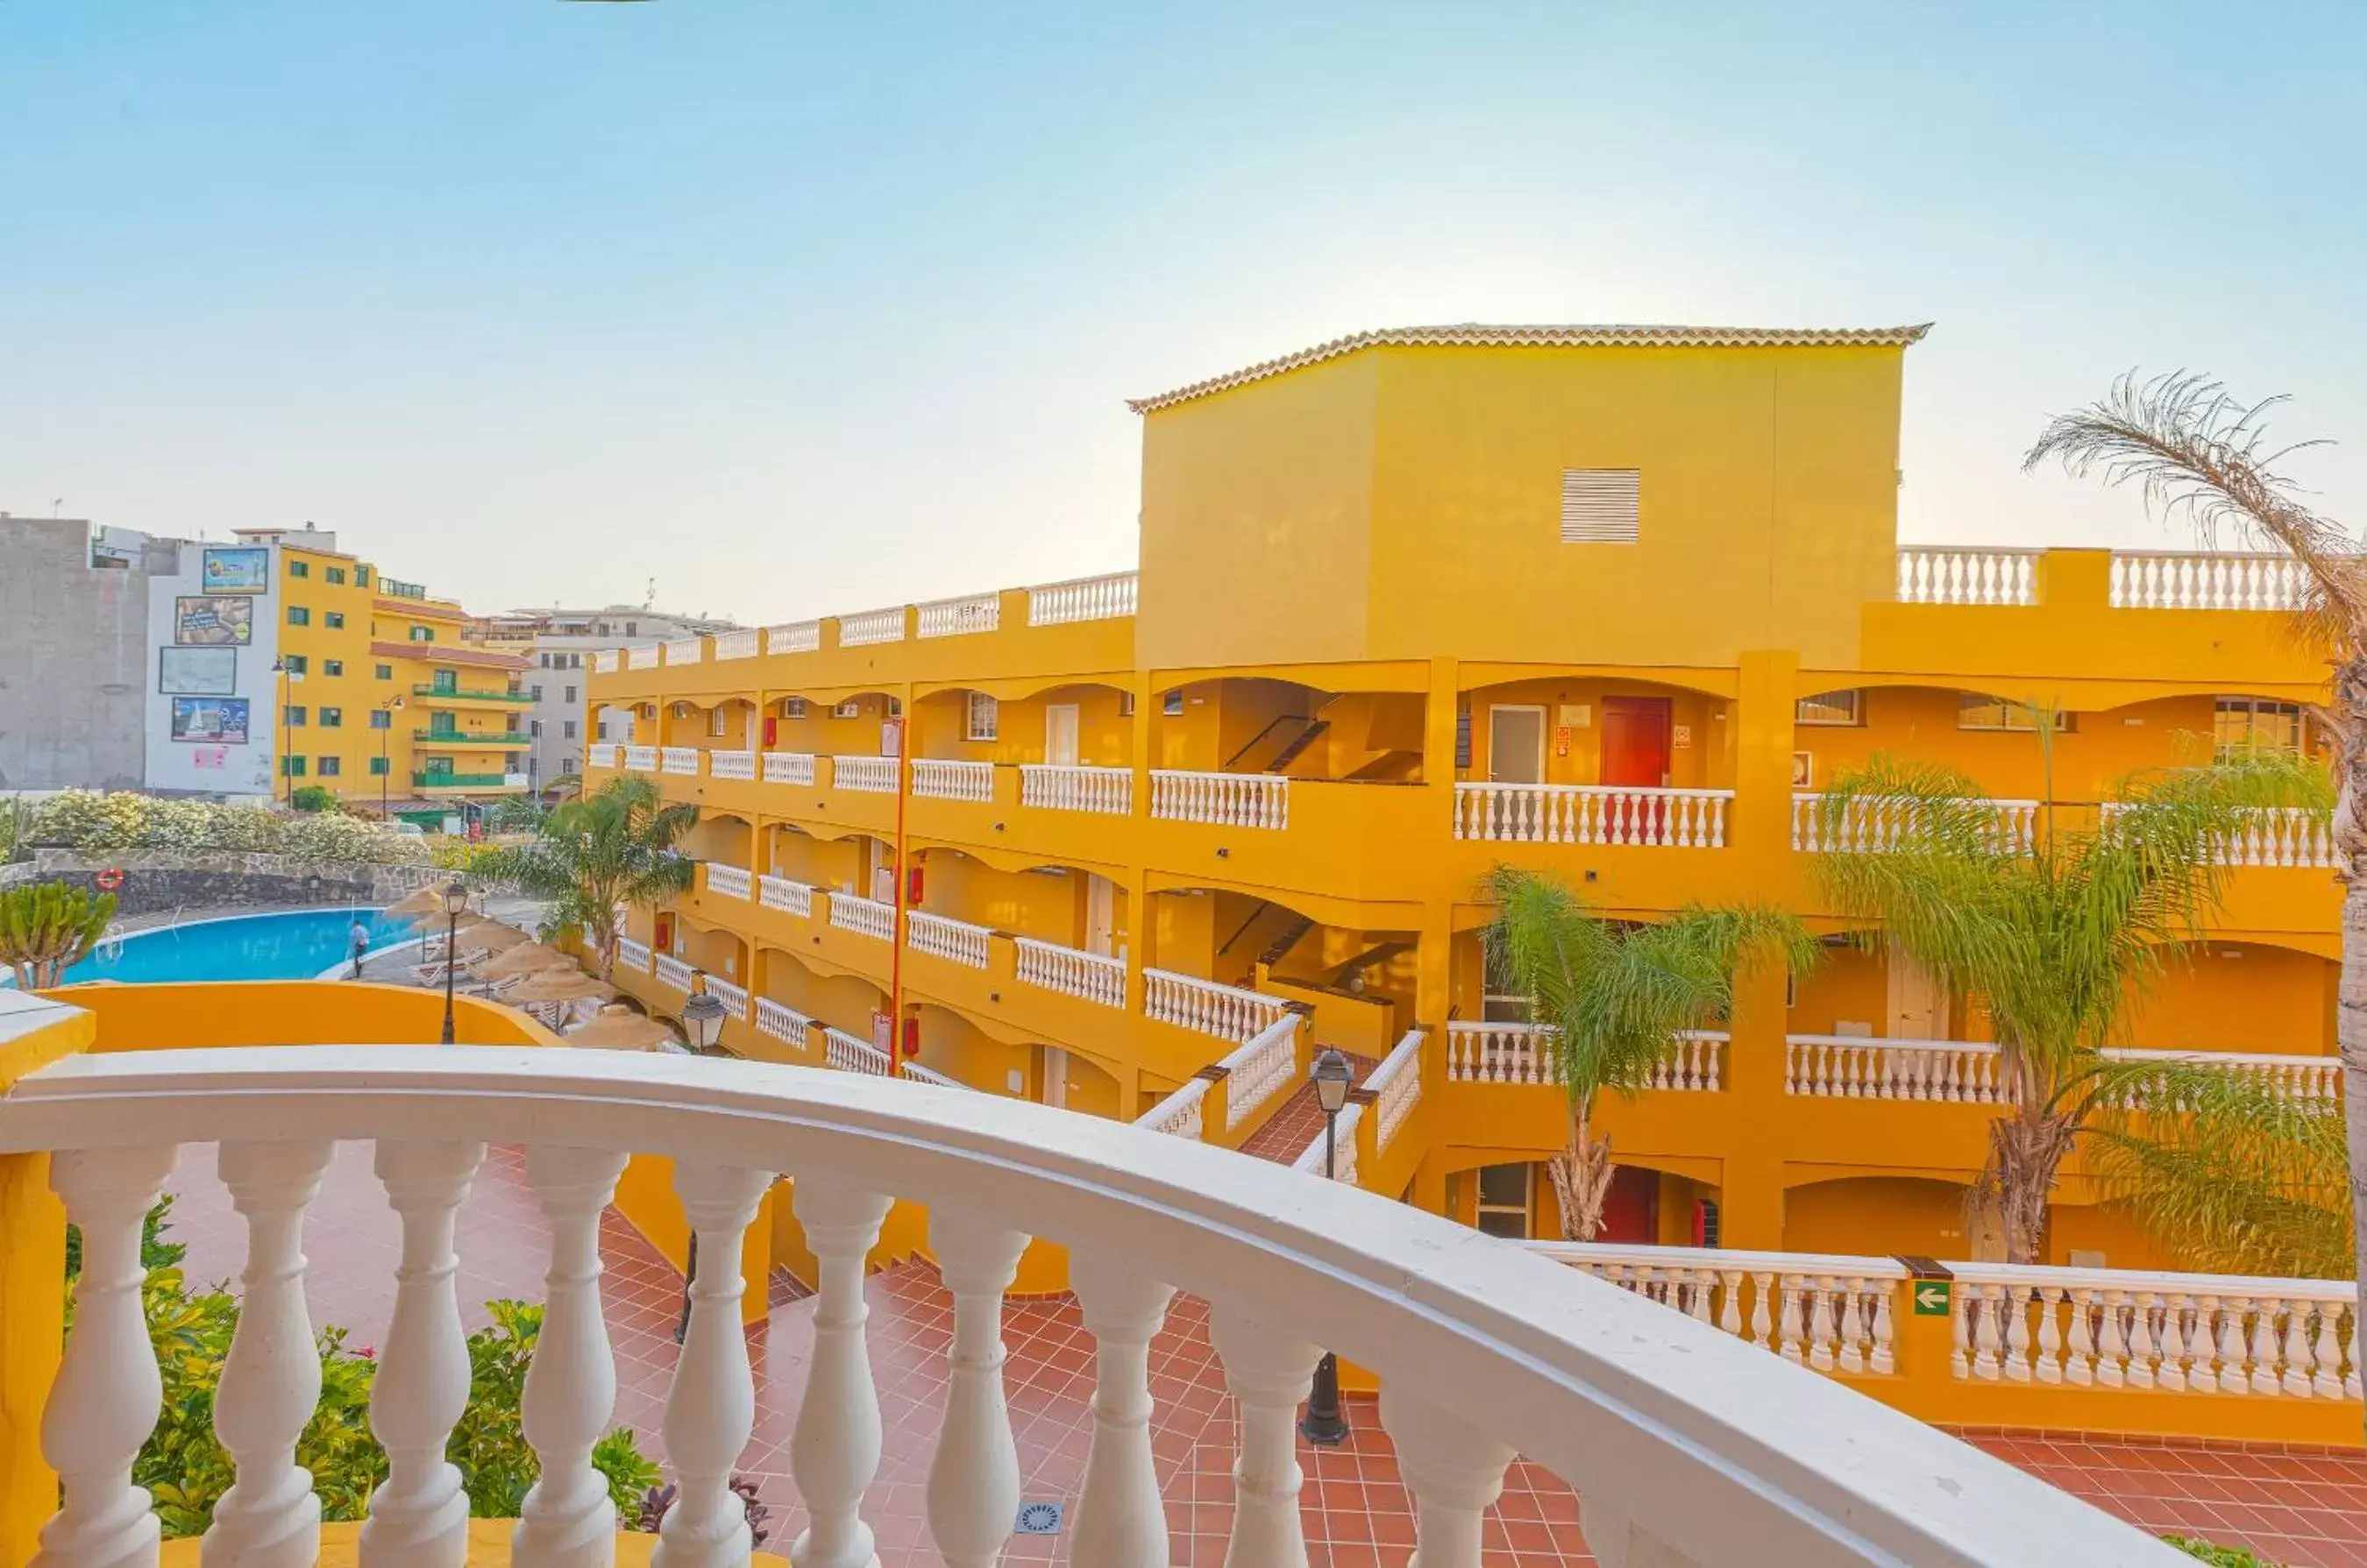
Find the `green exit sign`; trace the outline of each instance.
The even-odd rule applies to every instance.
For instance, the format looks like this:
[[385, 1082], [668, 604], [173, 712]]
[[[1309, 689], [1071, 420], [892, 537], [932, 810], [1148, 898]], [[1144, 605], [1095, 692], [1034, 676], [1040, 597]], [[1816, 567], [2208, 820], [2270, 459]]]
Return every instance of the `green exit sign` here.
[[1946, 1316], [1950, 1313], [1952, 1286], [1948, 1280], [1915, 1280], [1912, 1285], [1913, 1314], [1920, 1316]]

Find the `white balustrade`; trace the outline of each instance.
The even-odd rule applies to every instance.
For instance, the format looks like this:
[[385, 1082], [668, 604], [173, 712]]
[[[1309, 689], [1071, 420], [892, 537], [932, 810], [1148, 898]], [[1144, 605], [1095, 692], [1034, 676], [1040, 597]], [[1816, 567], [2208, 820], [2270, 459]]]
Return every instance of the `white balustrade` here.
[[[1531, 1085], [1559, 1085], [1561, 1078], [1558, 1060], [1553, 1049], [1554, 1030], [1548, 1025], [1523, 1022], [1450, 1021], [1448, 1027], [1448, 1081]], [[1725, 1031], [1686, 1031], [1673, 1037], [1643, 1087], [1659, 1091], [1718, 1092], [1724, 1080], [1724, 1055], [1730, 1038]]]
[[839, 644], [842, 648], [901, 642], [906, 636], [906, 612], [901, 606], [839, 617]]
[[[2100, 1054], [2109, 1060], [2124, 1063], [2157, 1062], [2165, 1065], [2209, 1067], [2255, 1079], [2273, 1097], [2288, 1100], [2332, 1102], [2340, 1097], [2343, 1074], [2341, 1060], [2334, 1055], [2107, 1048]], [[2130, 1104], [2146, 1105], [2159, 1095], [2140, 1084], [2132, 1086], [2124, 1098]]]
[[1025, 983], [1115, 1009], [1125, 1007], [1126, 966], [1123, 959], [1093, 953], [1025, 937], [1015, 938], [1014, 977]]
[[1418, 1026], [1410, 1028], [1368, 1077], [1363, 1086], [1375, 1095], [1376, 1121], [1375, 1148], [1376, 1153], [1386, 1149], [1422, 1095], [1422, 1051], [1427, 1031]]
[[1021, 769], [1021, 803], [1023, 807], [1121, 816], [1131, 814], [1133, 770], [1118, 767], [1053, 764], [1022, 764]]
[[1785, 1092], [1795, 1095], [1999, 1105], [2006, 1100], [1999, 1049], [1994, 1043], [1802, 1033], [1786, 1035]]
[[[2330, 811], [2305, 807], [2255, 807], [2241, 811], [2234, 833], [2214, 844], [2214, 861], [2222, 866], [2338, 869]], [[2108, 826], [2129, 808], [2124, 802], [2103, 802], [2099, 811]]]
[[660, 983], [688, 993], [692, 987], [696, 974], [693, 964], [678, 957], [662, 953], [655, 956], [653, 969], [655, 977]]
[[652, 951], [648, 945], [629, 938], [618, 937], [617, 943], [616, 967], [641, 973], [650, 973], [652, 962]]
[[761, 759], [763, 783], [798, 785], [812, 785], [816, 780], [816, 757], [810, 753], [764, 751]]
[[1138, 574], [1128, 571], [1035, 586], [1028, 589], [1030, 626], [1044, 626], [1131, 616], [1136, 613]]
[[713, 641], [713, 660], [718, 662], [758, 657], [762, 649], [761, 633], [753, 629], [715, 635]]
[[2310, 580], [2298, 560], [2289, 555], [2204, 552], [2115, 552], [2111, 558], [2108, 602], [2114, 608], [2180, 609], [2293, 612], [2309, 604]]
[[625, 650], [627, 666], [630, 670], [654, 669], [659, 666], [661, 657], [658, 645], [653, 643], [629, 646]]
[[749, 1014], [749, 993], [745, 988], [720, 977], [709, 974], [705, 980], [705, 990], [723, 1004], [729, 1018], [745, 1021]]
[[715, 750], [708, 753], [708, 776], [719, 780], [753, 781], [756, 775], [756, 753], [751, 750]]
[[752, 874], [746, 869], [712, 862], [703, 863], [702, 874], [705, 891], [712, 895], [746, 901], [752, 895]]
[[[184, 1140], [308, 1147], [226, 1158], [250, 1224], [249, 1322], [280, 1321], [295, 1297], [295, 1218], [323, 1142], [370, 1138], [403, 1235], [370, 1416], [391, 1463], [363, 1530], [365, 1562], [448, 1568], [465, 1553], [468, 1500], [444, 1447], [470, 1389], [455, 1288], [454, 1221], [485, 1143], [526, 1144], [528, 1180], [550, 1219], [549, 1301], [523, 1414], [543, 1472], [513, 1539], [521, 1568], [604, 1561], [608, 1517], [588, 1449], [613, 1400], [598, 1304], [597, 1219], [630, 1146], [672, 1160], [700, 1259], [663, 1428], [679, 1494], [660, 1531], [657, 1568], [719, 1568], [746, 1561], [745, 1512], [727, 1483], [753, 1428], [739, 1244], [778, 1167], [799, 1163], [792, 1201], [821, 1275], [789, 1464], [812, 1528], [788, 1548], [799, 1568], [865, 1568], [877, 1550], [859, 1511], [881, 1450], [863, 1315], [863, 1268], [893, 1190], [926, 1207], [956, 1317], [927, 1512], [948, 1562], [992, 1562], [1013, 1508], [993, 1325], [1025, 1224], [1064, 1247], [1094, 1353], [1093, 1428], [1067, 1551], [1077, 1562], [1165, 1568], [1171, 1542], [1151, 1448], [1148, 1353], [1177, 1286], [1212, 1303], [1212, 1334], [1239, 1407], [1234, 1568], [1281, 1568], [1301, 1561], [1291, 1421], [1319, 1338], [1373, 1371], [1421, 1517], [1422, 1563], [1470, 1568], [1475, 1520], [1515, 1450], [1580, 1491], [1589, 1544], [1613, 1562], [2173, 1562], [2139, 1532], [1905, 1416], [1784, 1363], [1875, 1378], [1896, 1372], [1897, 1261], [1675, 1249], [1511, 1247], [1347, 1184], [1284, 1183], [1236, 1155], [999, 1097], [932, 1095], [849, 1074], [813, 1075], [762, 1063], [543, 1048], [329, 1045], [109, 1053], [70, 1057], [24, 1076], [0, 1101], [0, 1153], [51, 1151], [51, 1179], [85, 1240], [73, 1328], [41, 1426], [63, 1505], [42, 1530], [40, 1568], [124, 1568], [156, 1558], [157, 1522], [130, 1474], [162, 1394], [140, 1302], [140, 1230]], [[2352, 1284], [1958, 1265], [1961, 1377], [2016, 1385], [2214, 1389], [2224, 1396], [2358, 1400]], [[286, 1479], [288, 1413], [301, 1408], [308, 1371], [288, 1351], [242, 1359], [221, 1392], [245, 1499]]]
[[619, 747], [614, 742], [595, 742], [586, 748], [586, 764], [588, 768], [600, 769], [615, 769], [619, 763]]
[[767, 655], [815, 651], [821, 648], [821, 622], [816, 619], [772, 626], [764, 629], [764, 646]]
[[1217, 1065], [1223, 1070], [1227, 1086], [1227, 1129], [1235, 1130], [1267, 1102], [1294, 1086], [1297, 1080], [1298, 1014], [1285, 1010], [1273, 1018], [1261, 1030]]
[[695, 637], [668, 639], [661, 643], [665, 665], [669, 667], [694, 665], [702, 661], [702, 638]]
[[1900, 547], [1897, 551], [1897, 602], [1904, 604], [1969, 605], [2034, 605], [2037, 602], [2037, 574], [2040, 551], [2008, 547]]
[[828, 897], [828, 923], [833, 928], [882, 942], [893, 940], [896, 912], [891, 905], [841, 892], [832, 892]]
[[980, 970], [987, 968], [990, 929], [917, 909], [906, 911], [906, 945], [912, 950]]
[[1353, 1186], [1359, 1179], [1359, 1157], [1355, 1134], [1365, 1107], [1352, 1101], [1323, 1132], [1318, 1132], [1295, 1160], [1292, 1168], [1303, 1173], [1321, 1177], [1329, 1165], [1332, 1179]]
[[[1840, 805], [1822, 794], [1804, 792], [1793, 795], [1792, 848], [1806, 852], [1870, 853], [1893, 852], [1913, 833], [1917, 808], [1915, 802], [1889, 796], [1858, 796]], [[1985, 829], [1996, 849], [2026, 853], [2034, 846], [2042, 802], [2026, 799], [1989, 799], [1974, 803], [1994, 815], [1994, 822]]]
[[659, 767], [659, 749], [653, 746], [629, 745], [624, 748], [624, 767], [629, 771], [645, 773], [656, 773]]
[[825, 1027], [825, 1063], [839, 1071], [876, 1077], [889, 1077], [893, 1064], [888, 1054], [869, 1043], [835, 1028]]
[[928, 1084], [943, 1088], [965, 1089], [968, 1086], [957, 1079], [914, 1061], [907, 1060], [900, 1069], [900, 1076], [908, 1081]]
[[991, 632], [999, 629], [1001, 600], [998, 592], [988, 592], [922, 604], [916, 607], [916, 634], [921, 639]]
[[1199, 978], [1160, 970], [1145, 970], [1145, 1014], [1151, 1019], [1234, 1041], [1246, 1040], [1267, 1029], [1288, 1012], [1287, 1004], [1278, 998]]
[[1459, 840], [1686, 848], [1724, 848], [1732, 790], [1616, 786], [1457, 783], [1455, 796], [1455, 837]]
[[1289, 779], [1283, 775], [1155, 770], [1151, 773], [1151, 816], [1157, 818], [1243, 828], [1280, 830], [1288, 828]]
[[810, 885], [768, 874], [758, 877], [758, 900], [764, 908], [800, 918], [810, 918], [811, 900], [814, 890]]
[[936, 798], [983, 803], [991, 801], [993, 793], [993, 763], [984, 761], [915, 758], [912, 762], [912, 792], [915, 797]]
[[808, 1047], [809, 1034], [814, 1021], [803, 1014], [770, 998], [759, 997], [754, 999], [756, 1027], [761, 1032], [803, 1050]]
[[870, 793], [894, 793], [898, 786], [898, 759], [892, 757], [844, 755], [832, 757], [832, 788]]
[[699, 773], [701, 753], [697, 748], [670, 746], [661, 749], [661, 772], [672, 775], [696, 776]]
[[1189, 1079], [1136, 1121], [1136, 1125], [1169, 1135], [1197, 1141], [1203, 1137], [1205, 1127], [1205, 1100], [1212, 1079], [1205, 1075]]
[[620, 651], [614, 649], [595, 651], [591, 656], [592, 667], [595, 673], [613, 674], [618, 671], [620, 662]]

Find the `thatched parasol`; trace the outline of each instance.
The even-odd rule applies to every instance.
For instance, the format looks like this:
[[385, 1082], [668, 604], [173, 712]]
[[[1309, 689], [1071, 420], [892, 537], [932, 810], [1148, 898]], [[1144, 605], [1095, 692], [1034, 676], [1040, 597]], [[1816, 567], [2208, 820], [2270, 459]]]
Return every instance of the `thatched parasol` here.
[[416, 921], [444, 912], [443, 890], [440, 886], [429, 886], [421, 887], [388, 907], [383, 913], [390, 919]]
[[606, 1002], [617, 994], [615, 987], [581, 973], [557, 970], [531, 974], [502, 996], [504, 1002], [517, 1005], [538, 1003], [564, 1003], [595, 998]]
[[528, 942], [514, 946], [489, 959], [476, 969], [476, 977], [482, 980], [499, 980], [523, 976], [548, 970], [571, 970], [576, 968], [576, 961], [568, 955], [538, 943]]
[[532, 938], [515, 928], [487, 918], [480, 917], [460, 922], [458, 927], [458, 940], [462, 948], [480, 947], [496, 954], [532, 942]]
[[580, 1029], [561, 1038], [564, 1044], [599, 1049], [639, 1051], [659, 1051], [678, 1037], [664, 1025], [619, 1005], [610, 1005]]

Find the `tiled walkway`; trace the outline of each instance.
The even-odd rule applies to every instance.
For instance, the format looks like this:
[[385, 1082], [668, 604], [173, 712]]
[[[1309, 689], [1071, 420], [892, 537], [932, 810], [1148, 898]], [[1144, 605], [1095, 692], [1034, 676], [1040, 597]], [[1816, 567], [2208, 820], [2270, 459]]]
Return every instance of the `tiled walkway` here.
[[[1968, 1432], [1982, 1448], [2147, 1528], [2251, 1544], [2270, 1560], [2301, 1568], [2367, 1568], [2367, 1456]], [[924, 1264], [875, 1275], [868, 1287], [871, 1350], [886, 1432], [884, 1457], [866, 1509], [878, 1534], [883, 1568], [917, 1568], [938, 1562], [925, 1537], [924, 1483], [937, 1428], [951, 1303]], [[1234, 1413], [1207, 1337], [1205, 1304], [1179, 1297], [1152, 1351], [1155, 1452], [1179, 1565], [1219, 1565], [1230, 1515]], [[1074, 1503], [1088, 1443], [1093, 1348], [1072, 1300], [1011, 1302], [1005, 1310], [1006, 1379], [1026, 1499]], [[1351, 1442], [1336, 1451], [1300, 1448], [1311, 1559], [1318, 1568], [1403, 1564], [1412, 1542], [1410, 1504], [1370, 1401], [1350, 1400]], [[314, 1322], [345, 1324], [357, 1346], [383, 1337], [398, 1231], [362, 1145], [341, 1145], [306, 1231]], [[613, 1211], [604, 1222], [605, 1291], [620, 1383], [616, 1418], [661, 1458], [663, 1400], [674, 1363], [680, 1279]], [[476, 1327], [488, 1296], [539, 1298], [548, 1234], [524, 1181], [521, 1152], [493, 1149], [458, 1226], [465, 1320]], [[804, 1521], [788, 1472], [788, 1447], [811, 1339], [811, 1305], [776, 1283], [770, 1320], [749, 1335], [757, 1384], [757, 1423], [742, 1468], [758, 1481], [776, 1524], [770, 1549], [782, 1551]], [[1488, 1568], [1535, 1568], [1591, 1562], [1578, 1530], [1576, 1497], [1554, 1477], [1518, 1464], [1489, 1524]], [[204, 1150], [187, 1156], [173, 1182], [179, 1196], [169, 1237], [188, 1244], [187, 1274], [199, 1282], [233, 1276], [243, 1256], [243, 1234]], [[1065, 1561], [1062, 1536], [1015, 1538], [1012, 1561]]]

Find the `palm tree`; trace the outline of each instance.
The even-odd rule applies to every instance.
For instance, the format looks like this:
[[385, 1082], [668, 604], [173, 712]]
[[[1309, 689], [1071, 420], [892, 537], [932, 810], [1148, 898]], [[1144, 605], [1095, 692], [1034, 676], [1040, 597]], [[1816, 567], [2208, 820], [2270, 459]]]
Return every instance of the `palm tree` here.
[[119, 905], [113, 893], [94, 893], [67, 884], [53, 882], [20, 886], [0, 893], [0, 961], [10, 964], [20, 990], [55, 987], [66, 969], [84, 957], [103, 941]]
[[494, 850], [472, 869], [480, 879], [510, 884], [525, 894], [549, 903], [540, 933], [547, 939], [575, 936], [589, 943], [596, 954], [603, 980], [612, 976], [621, 929], [618, 917], [627, 907], [652, 908], [693, 888], [696, 864], [676, 848], [698, 818], [695, 805], [663, 805], [655, 784], [645, 777], [617, 776], [588, 796], [554, 808], [542, 821], [534, 842]]
[[[1997, 1042], [2006, 1112], [1991, 1123], [1986, 1161], [1967, 1200], [1974, 1214], [1995, 1213], [2010, 1262], [2039, 1262], [2049, 1198], [2060, 1165], [2094, 1116], [2125, 1098], [2150, 1069], [2107, 1058], [2131, 1008], [2201, 934], [2224, 883], [2223, 852], [2253, 808], [2309, 804], [2314, 771], [2295, 758], [2246, 753], [2219, 763], [2135, 776], [2087, 824], [2060, 823], [2050, 803], [2032, 843], [2006, 828], [1974, 780], [1948, 767], [1881, 755], [1836, 781], [1823, 801], [1827, 842], [1864, 843], [1842, 831], [1852, 819], [1886, 825], [1879, 845], [1820, 855], [1818, 870], [1838, 911], [1866, 927], [1862, 939], [1915, 964], [1948, 992], [1985, 1002]], [[2052, 732], [2051, 716], [2040, 715], [2039, 735]]]
[[1737, 966], [1777, 957], [1796, 976], [1815, 964], [1818, 946], [1795, 917], [1781, 909], [1754, 906], [1720, 908], [1689, 906], [1659, 923], [1629, 923], [1609, 920], [1551, 874], [1499, 866], [1487, 882], [1499, 914], [1482, 936], [1490, 974], [1531, 1001], [1534, 1020], [1552, 1026], [1551, 1049], [1569, 1100], [1570, 1145], [1546, 1161], [1568, 1238], [1591, 1241], [1600, 1231], [1613, 1175], [1611, 1140], [1595, 1121], [1597, 1102], [1605, 1090], [1630, 1097], [1643, 1089], [1680, 1033], [1721, 1023], [1730, 1013]]

